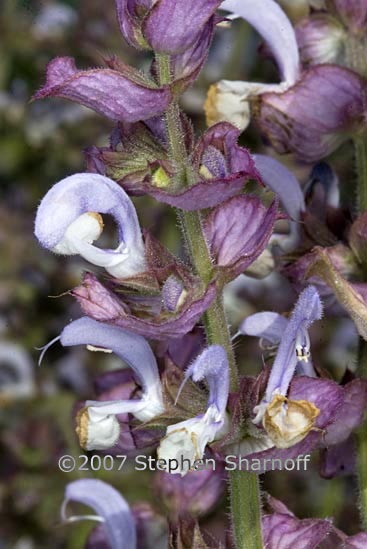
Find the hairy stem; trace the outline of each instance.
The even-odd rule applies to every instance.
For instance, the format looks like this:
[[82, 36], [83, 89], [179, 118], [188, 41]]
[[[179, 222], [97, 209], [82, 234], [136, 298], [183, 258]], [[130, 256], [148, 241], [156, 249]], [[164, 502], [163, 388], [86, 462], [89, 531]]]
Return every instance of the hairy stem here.
[[[358, 446], [357, 462], [359, 493], [359, 502], [361, 521], [364, 529], [367, 529], [367, 421], [366, 419], [357, 434]], [[356, 136], [354, 140], [355, 150], [355, 160], [357, 176], [357, 202], [358, 212], [362, 213], [367, 210], [367, 135], [365, 131], [362, 135]], [[348, 41], [347, 48], [348, 60], [350, 68], [365, 77], [367, 76], [367, 63], [365, 53], [365, 49], [367, 45], [367, 38], [360, 36], [350, 36]], [[367, 342], [361, 338], [359, 346], [358, 365], [358, 369], [357, 373], [363, 378], [367, 378]], [[362, 266], [363, 268], [365, 281], [367, 281], [367, 264]]]
[[[254, 473], [236, 470], [230, 472], [231, 509], [234, 531], [235, 540], [237, 549], [258, 549], [263, 547], [262, 541], [261, 522], [261, 503], [258, 476]], [[254, 525], [260, 526], [254, 528]]]
[[[240, 471], [233, 471], [230, 476], [231, 511], [234, 534], [237, 549], [262, 549], [261, 516], [260, 494], [257, 476], [252, 473]], [[200, 212], [186, 212], [180, 211], [179, 216], [183, 232], [194, 268], [204, 284], [208, 284], [211, 278], [212, 270], [212, 262], [202, 228], [202, 216]], [[197, 175], [188, 157], [185, 145], [185, 138], [177, 102], [173, 101], [165, 113], [166, 124], [169, 141], [170, 154], [175, 166], [177, 174], [177, 183], [190, 186], [197, 181]], [[230, 367], [230, 390], [235, 392], [238, 388], [238, 374], [229, 331], [222, 300], [220, 293], [214, 302], [204, 315], [204, 321], [208, 343], [222, 345], [226, 350]], [[157, 55], [156, 60], [160, 84], [169, 84], [171, 80], [170, 61], [169, 56]]]

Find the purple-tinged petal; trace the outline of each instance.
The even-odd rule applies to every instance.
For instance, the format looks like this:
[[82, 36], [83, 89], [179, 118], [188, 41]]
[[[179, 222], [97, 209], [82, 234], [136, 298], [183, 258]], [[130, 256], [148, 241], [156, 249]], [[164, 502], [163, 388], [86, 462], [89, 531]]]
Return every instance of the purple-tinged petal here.
[[148, 14], [143, 23], [143, 33], [145, 38], [152, 48], [157, 52], [173, 55], [181, 53], [190, 48], [197, 40], [201, 33], [202, 28], [212, 16], [217, 8], [221, 4], [220, 0], [185, 0], [185, 2], [178, 0], [158, 0]]
[[277, 203], [273, 202], [270, 208], [266, 208], [258, 198], [249, 196], [241, 196], [230, 199], [213, 210], [205, 221], [204, 230], [209, 247], [216, 264], [219, 268], [223, 268], [230, 277], [234, 278], [246, 269], [264, 250], [272, 234], [277, 214]]
[[324, 439], [325, 446], [341, 443], [347, 439], [352, 431], [358, 427], [363, 421], [367, 405], [367, 381], [362, 379], [356, 379], [347, 384], [343, 388], [343, 402], [339, 411], [339, 418], [328, 427]]
[[356, 466], [356, 451], [355, 442], [352, 435], [343, 442], [320, 450], [320, 461], [319, 465], [320, 469], [320, 474], [323, 478], [330, 479], [339, 475], [350, 474], [354, 474]]
[[128, 504], [121, 494], [111, 486], [101, 480], [93, 479], [80, 479], [67, 484], [65, 492], [65, 497], [62, 508], [62, 520], [68, 520], [65, 513], [68, 502], [73, 501], [92, 507], [103, 522], [103, 528], [112, 549], [136, 549], [136, 530], [134, 520]]
[[197, 39], [190, 48], [179, 54], [171, 56], [171, 69], [174, 76], [174, 84], [173, 88], [176, 93], [181, 93], [196, 80], [206, 60], [214, 33], [215, 27], [215, 17], [211, 17], [207, 23], [206, 23]]
[[44, 86], [34, 95], [34, 99], [40, 99], [48, 97], [59, 97], [77, 102], [94, 110], [101, 115], [116, 121], [122, 120], [128, 122], [134, 122], [150, 118], [162, 113], [169, 104], [171, 95], [169, 88], [156, 88], [153, 84], [145, 82], [139, 72], [127, 66], [124, 72], [108, 69], [77, 70], [73, 58], [64, 57], [55, 59], [48, 64], [46, 82]]
[[269, 498], [269, 504], [275, 512], [271, 515], [265, 515], [262, 520], [264, 538], [264, 542], [269, 549], [287, 549], [292, 546], [295, 549], [313, 549], [317, 547], [328, 549], [340, 548], [351, 549], [364, 549], [367, 539], [367, 534], [363, 532], [353, 536], [348, 536], [338, 529], [333, 526], [332, 522], [328, 519], [306, 519], [300, 520], [283, 504], [273, 498]]
[[299, 358], [298, 347], [305, 347], [309, 355], [309, 344], [307, 332], [313, 322], [320, 319], [322, 315], [322, 305], [317, 291], [313, 286], [309, 286], [302, 293], [299, 298], [291, 316], [288, 322], [287, 329], [284, 333], [273, 365], [271, 371], [266, 391], [265, 398], [265, 402], [271, 402], [274, 393], [279, 391], [280, 395], [286, 395]]
[[265, 515], [262, 519], [263, 541], [265, 547], [280, 549], [288, 549], [291, 547], [295, 549], [317, 548], [321, 542], [325, 539], [332, 528], [331, 522], [320, 519], [306, 519], [300, 520], [287, 514], [275, 513], [271, 515]]
[[[296, 376], [292, 381], [289, 392], [289, 400], [295, 400], [308, 401], [314, 405], [320, 412], [315, 421], [313, 428], [304, 439], [290, 447], [284, 449], [274, 447], [260, 451], [258, 450], [254, 451], [254, 445], [246, 438], [238, 443], [233, 448], [234, 454], [245, 456], [250, 464], [256, 459], [256, 469], [250, 469], [259, 474], [267, 470], [279, 470], [284, 469], [284, 464], [287, 459], [295, 459], [299, 456], [306, 456], [322, 444], [323, 434], [324, 430], [338, 418], [339, 410], [343, 402], [343, 388], [333, 381], [329, 380], [312, 378], [305, 376]], [[281, 460], [279, 461], [263, 461], [268, 460]], [[255, 440], [258, 440], [259, 434]]]
[[255, 336], [266, 340], [273, 344], [278, 344], [281, 340], [287, 328], [288, 320], [283, 316], [277, 313], [271, 312], [260, 312], [249, 316], [240, 324], [239, 331], [242, 335]]
[[[155, 319], [146, 319], [137, 317], [124, 310], [122, 302], [115, 295], [100, 284], [94, 275], [87, 273], [84, 278], [82, 285], [72, 291], [72, 295], [76, 297], [85, 314], [97, 320], [111, 323], [122, 328], [155, 340], [164, 340], [174, 338], [178, 338], [187, 333], [193, 328], [200, 318], [216, 297], [216, 286], [215, 282], [209, 285], [205, 292], [200, 296], [194, 297], [192, 301], [186, 301], [178, 313], [167, 317]], [[109, 304], [107, 308], [105, 305], [106, 298]]]
[[292, 220], [299, 221], [301, 212], [305, 210], [305, 203], [302, 190], [298, 181], [291, 171], [278, 161], [268, 156], [256, 154], [253, 157], [256, 167], [259, 172], [263, 182], [274, 192], [278, 195], [279, 199], [285, 210]]
[[367, 548], [367, 533], [365, 532], [361, 532], [361, 533], [351, 536], [347, 538], [347, 548], [350, 549], [365, 549], [366, 546]]
[[[35, 234], [42, 246], [56, 253], [67, 255], [79, 254], [87, 260], [96, 265], [103, 266], [111, 275], [120, 277], [129, 276], [145, 270], [144, 246], [137, 216], [134, 206], [127, 194], [112, 180], [98, 174], [80, 173], [68, 177], [55, 184], [48, 192], [42, 200], [37, 212], [35, 223]], [[103, 229], [103, 220], [99, 214], [111, 214], [118, 226], [119, 234], [119, 246], [114, 250], [103, 250], [93, 246], [92, 242], [99, 237]]]
[[362, 32], [366, 30], [367, 22], [367, 4], [366, 0], [333, 0], [333, 3], [338, 13], [342, 19], [349, 29], [355, 32]]
[[275, 58], [279, 68], [282, 79], [292, 85], [297, 80], [299, 73], [299, 57], [297, 44], [295, 34], [292, 26], [286, 15], [277, 3], [272, 0], [262, 0], [260, 11], [259, 5], [257, 0], [225, 0], [221, 5], [221, 9], [229, 11], [240, 16], [251, 24], [264, 39], [269, 46]]
[[[261, 178], [256, 168], [253, 158], [245, 148], [238, 146], [239, 130], [227, 123], [222, 123], [212, 127], [200, 138], [195, 148], [194, 157], [195, 166], [200, 175], [196, 183], [185, 189], [174, 189], [166, 187], [174, 171], [168, 162], [165, 147], [166, 138], [164, 130], [157, 128], [157, 119], [152, 119], [144, 124], [136, 124], [129, 127], [124, 126], [116, 143], [114, 141], [114, 148], [122, 141], [122, 152], [106, 148], [89, 150], [89, 162], [94, 170], [104, 172], [115, 180], [131, 195], [148, 194], [159, 201], [184, 210], [194, 210], [214, 207], [231, 197], [241, 193], [249, 178], [260, 182]], [[189, 139], [186, 146], [189, 153], [193, 149]], [[187, 134], [191, 133], [190, 128], [183, 118]], [[154, 121], [153, 133], [145, 128], [153, 126]], [[159, 149], [157, 140], [163, 144]], [[142, 152], [142, 143], [144, 147], [144, 156]]]
[[180, 516], [184, 516], [189, 513], [195, 516], [200, 516], [209, 512], [218, 501], [222, 495], [225, 487], [225, 480], [226, 476], [222, 466], [217, 462], [214, 469], [210, 468], [200, 471], [190, 471], [184, 478], [164, 472], [159, 472], [155, 478], [155, 492], [159, 499], [162, 500], [170, 515], [174, 519]]
[[141, 32], [141, 23], [135, 12], [134, 14], [134, 3], [129, 0], [116, 0], [116, 11], [121, 33], [129, 45], [138, 49], [141, 49], [148, 46], [145, 42]]
[[200, 180], [189, 188], [173, 193], [144, 182], [138, 189], [149, 194], [158, 200], [184, 210], [193, 210], [214, 207], [226, 200], [240, 193], [248, 179], [253, 179], [260, 182], [261, 179], [251, 155], [245, 148], [238, 146], [239, 130], [228, 123], [220, 123], [209, 128], [199, 140], [194, 151], [193, 161], [199, 173], [204, 174]]
[[289, 392], [289, 398], [293, 400], [306, 400], [313, 403], [321, 411], [315, 422], [315, 427], [323, 431], [338, 418], [340, 408], [343, 402], [344, 396], [344, 388], [331, 380], [316, 378], [310, 378], [306, 376], [296, 376], [292, 381]]
[[171, 193], [162, 189], [156, 188], [150, 185], [145, 186], [145, 192], [157, 200], [174, 207], [188, 211], [210, 208], [214, 207], [221, 203], [225, 200], [239, 194], [242, 190], [248, 178], [246, 175], [234, 174], [227, 177], [223, 180], [214, 180], [200, 181], [196, 184], [178, 193]]
[[161, 344], [156, 351], [157, 356], [162, 356], [166, 353], [174, 364], [182, 370], [190, 364], [198, 355], [205, 345], [205, 334], [202, 327], [196, 327], [194, 330], [182, 337], [177, 339], [171, 339], [168, 341]]
[[354, 72], [342, 67], [331, 65], [320, 65], [305, 71], [298, 83], [283, 93], [270, 93], [262, 95], [254, 107], [254, 112], [261, 129], [279, 153], [293, 152], [303, 160], [309, 162], [317, 161], [329, 154], [348, 138], [349, 134], [362, 126], [365, 115], [366, 89], [366, 82]]
[[341, 24], [333, 17], [328, 14], [323, 13], [313, 15], [305, 19], [298, 24], [296, 28], [296, 34], [302, 62], [305, 66], [309, 66], [327, 63], [335, 63], [341, 65], [346, 65], [346, 41], [347, 35], [345, 30]]
[[256, 167], [254, 160], [247, 149], [238, 145], [238, 140], [241, 132], [234, 126], [226, 122], [221, 122], [209, 128], [200, 138], [195, 149], [193, 161], [199, 172], [205, 166], [212, 176], [212, 180], [224, 178], [225, 176], [237, 174], [241, 175], [245, 175], [260, 182], [261, 179]]

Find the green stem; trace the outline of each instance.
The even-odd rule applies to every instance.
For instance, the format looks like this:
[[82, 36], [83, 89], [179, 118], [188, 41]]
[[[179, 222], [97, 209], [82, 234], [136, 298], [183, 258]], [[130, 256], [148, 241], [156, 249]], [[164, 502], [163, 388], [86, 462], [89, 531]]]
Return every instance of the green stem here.
[[[359, 487], [359, 502], [361, 521], [364, 528], [367, 529], [367, 420], [365, 420], [357, 434], [358, 449], [357, 458], [358, 483]], [[367, 136], [365, 131], [362, 135], [356, 136], [354, 140], [355, 148], [355, 160], [357, 175], [357, 200], [358, 212], [362, 213], [367, 210]], [[366, 54], [367, 38], [363, 36], [354, 36], [350, 35], [347, 46], [348, 60], [350, 68], [366, 78], [367, 75], [367, 59]], [[357, 373], [363, 378], [367, 378], [367, 342], [361, 338], [359, 346], [358, 365]], [[365, 282], [367, 279], [367, 264], [362, 265]]]
[[231, 512], [233, 520], [234, 532], [237, 549], [260, 549], [263, 548], [261, 527], [253, 527], [261, 524], [261, 503], [258, 476], [254, 473], [236, 470], [230, 472], [231, 498]]
[[[237, 549], [262, 549], [261, 518], [261, 506], [258, 479], [254, 474], [242, 471], [235, 471], [230, 474], [231, 510], [235, 541]], [[210, 282], [212, 271], [212, 262], [203, 231], [201, 212], [179, 212], [179, 216], [191, 259], [196, 272], [206, 286]], [[185, 185], [193, 185], [198, 178], [188, 157], [185, 145], [184, 132], [182, 127], [179, 108], [177, 102], [173, 101], [166, 111], [165, 116], [171, 156], [177, 171], [176, 184]], [[205, 312], [204, 319], [208, 343], [222, 345], [226, 350], [230, 367], [230, 387], [232, 392], [238, 390], [238, 374], [229, 331], [221, 295], [219, 295], [209, 309]], [[156, 59], [160, 85], [169, 84], [171, 80], [170, 61], [169, 56], [157, 55]]]

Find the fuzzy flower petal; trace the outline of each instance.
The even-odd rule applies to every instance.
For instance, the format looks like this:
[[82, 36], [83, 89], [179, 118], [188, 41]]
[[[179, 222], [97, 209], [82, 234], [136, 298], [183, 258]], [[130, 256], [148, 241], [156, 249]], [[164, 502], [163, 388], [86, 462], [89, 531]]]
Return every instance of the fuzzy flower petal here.
[[357, 33], [361, 32], [365, 32], [367, 24], [367, 4], [366, 0], [333, 0], [333, 3], [340, 16], [349, 29]]
[[213, 345], [203, 351], [190, 367], [186, 371], [184, 383], [191, 377], [196, 383], [206, 378], [209, 389], [208, 407], [205, 414], [167, 427], [166, 436], [161, 442], [158, 452], [158, 457], [167, 460], [176, 459], [181, 467], [172, 473], [179, 473], [183, 476], [189, 471], [194, 461], [202, 458], [207, 444], [221, 437], [227, 427], [226, 422], [226, 408], [229, 391], [229, 367], [226, 352], [221, 346]]
[[165, 340], [173, 338], [179, 338], [191, 331], [202, 315], [215, 299], [216, 293], [215, 281], [209, 285], [205, 292], [198, 296], [194, 296], [191, 300], [186, 299], [184, 303], [175, 314], [166, 315], [158, 317], [146, 318], [136, 316], [125, 310], [123, 302], [115, 295], [101, 284], [92, 273], [86, 273], [83, 280], [83, 284], [73, 290], [72, 295], [77, 299], [85, 314], [97, 320], [111, 323], [122, 328], [155, 340]]
[[346, 42], [347, 34], [343, 26], [333, 17], [325, 13], [320, 14], [315, 14], [301, 21], [296, 28], [296, 34], [302, 62], [306, 66], [310, 66], [325, 63], [334, 63], [342, 65], [346, 65]]
[[298, 361], [301, 354], [308, 358], [309, 352], [309, 338], [307, 332], [313, 322], [320, 319], [322, 315], [322, 306], [317, 290], [312, 286], [308, 286], [302, 293], [299, 298], [292, 314], [288, 322], [287, 329], [283, 335], [279, 347], [274, 363], [272, 367], [265, 395], [265, 401], [270, 403], [275, 393], [285, 396], [292, 378]]
[[343, 67], [325, 64], [313, 67], [304, 73], [301, 79], [292, 87], [283, 93], [265, 93], [254, 107], [255, 117], [261, 129], [276, 150], [281, 153], [292, 152], [307, 162], [315, 162], [328, 155], [347, 139], [350, 133], [360, 128], [365, 117], [366, 82], [357, 74]]
[[250, 122], [250, 113], [249, 98], [267, 92], [273, 92], [278, 93], [283, 92], [295, 83], [299, 75], [299, 54], [294, 30], [289, 20], [278, 4], [272, 0], [262, 0], [261, 11], [256, 0], [227, 0], [221, 4], [221, 8], [241, 17], [250, 23], [267, 42], [277, 63], [281, 77], [281, 84], [267, 84], [248, 82], [223, 80], [210, 87], [205, 107], [208, 124], [210, 125], [222, 120], [227, 120], [243, 131]]
[[[256, 425], [261, 422], [266, 432], [277, 448], [287, 448], [296, 444], [308, 435], [321, 411], [312, 402], [305, 399], [295, 400], [287, 397], [288, 389], [296, 369], [300, 362], [308, 363], [310, 356], [310, 344], [308, 329], [314, 321], [321, 318], [322, 312], [322, 305], [318, 294], [314, 286], [308, 286], [300, 296], [290, 319], [282, 336], [278, 350], [269, 378], [263, 400], [253, 409], [256, 416], [253, 421]], [[307, 368], [306, 373], [310, 373]]]
[[273, 344], [278, 344], [286, 330], [288, 324], [288, 320], [285, 317], [273, 312], [260, 312], [249, 316], [242, 321], [239, 328], [239, 332], [243, 335], [255, 336], [266, 340]]
[[240, 274], [259, 257], [264, 250], [272, 234], [277, 214], [277, 202], [275, 202], [267, 209], [257, 197], [249, 196], [238, 196], [227, 201], [213, 210], [206, 220], [204, 229], [211, 252], [219, 269], [226, 273], [226, 277], [234, 278]]
[[318, 519], [306, 519], [300, 520], [288, 514], [275, 513], [271, 515], [265, 515], [262, 520], [263, 537], [264, 547], [283, 549], [287, 549], [291, 547], [299, 549], [309, 547], [316, 548], [327, 536], [333, 525], [326, 520]]
[[301, 212], [305, 210], [305, 205], [304, 196], [300, 185], [298, 181], [291, 171], [286, 168], [283, 164], [272, 158], [264, 155], [257, 154], [252, 156], [255, 162], [256, 168], [259, 172], [263, 182], [274, 192], [278, 195], [279, 199], [285, 210], [292, 220], [297, 221], [300, 219]]
[[[273, 312], [260, 312], [249, 316], [243, 320], [239, 327], [238, 333], [242, 335], [254, 336], [260, 338], [260, 346], [263, 350], [267, 348], [266, 342], [270, 343], [270, 347], [278, 345], [281, 341], [283, 336], [287, 329], [289, 321], [283, 316]], [[296, 365], [297, 373], [307, 375], [311, 377], [315, 377], [315, 372], [312, 363], [308, 340], [308, 336], [306, 333], [305, 340], [305, 345], [299, 346], [296, 350], [298, 360]]]
[[261, 8], [260, 10], [258, 0], [225, 0], [221, 5], [221, 9], [225, 10], [238, 15], [250, 23], [265, 40], [269, 46], [277, 62], [282, 79], [291, 85], [295, 82], [299, 74], [299, 57], [297, 43], [293, 27], [286, 15], [277, 3], [272, 0], [261, 0]]
[[[61, 512], [62, 520], [67, 521], [71, 521], [83, 519], [83, 517], [72, 517], [68, 518], [66, 515], [66, 507], [71, 500], [88, 506], [94, 509], [97, 514], [95, 520], [102, 522], [104, 531], [107, 539], [110, 545], [111, 549], [136, 549], [136, 529], [134, 519], [129, 507], [126, 501], [117, 490], [103, 481], [95, 479], [80, 479], [67, 484], [65, 492], [65, 498], [63, 503]], [[92, 518], [92, 517], [86, 515], [85, 519]]]
[[78, 70], [73, 59], [68, 57], [55, 58], [48, 64], [47, 69], [46, 84], [34, 95], [33, 99], [42, 99], [48, 97], [58, 97], [71, 100], [90, 108], [105, 117], [118, 121], [134, 122], [150, 118], [162, 113], [168, 105], [171, 97], [170, 89], [154, 87], [153, 83], [145, 81], [138, 71], [126, 65], [120, 65], [125, 70], [100, 69]]
[[[35, 224], [35, 234], [41, 245], [50, 250], [63, 255], [72, 255], [79, 254], [91, 263], [104, 267], [112, 275], [118, 277], [127, 277], [145, 270], [144, 246], [138, 220], [134, 206], [127, 194], [113, 181], [99, 174], [81, 173], [66, 178], [56, 184], [50, 189], [41, 202], [37, 214]], [[103, 229], [103, 220], [99, 214], [111, 214], [118, 225], [119, 235], [119, 246], [114, 250], [103, 250], [91, 245], [99, 237]]]
[[213, 15], [215, 11], [220, 4], [220, 0], [186, 0], [183, 2], [180, 0], [158, 0], [148, 14], [143, 24], [143, 33], [145, 38], [154, 50], [158, 52], [173, 55], [181, 53], [190, 48], [197, 40], [203, 27]]
[[79, 412], [77, 419], [77, 432], [82, 446], [89, 450], [108, 448], [115, 444], [120, 434], [119, 424], [115, 416], [119, 414], [130, 413], [142, 421], [149, 420], [163, 412], [164, 408], [162, 397], [161, 385], [156, 360], [149, 345], [143, 337], [103, 323], [84, 317], [73, 322], [64, 328], [60, 336], [60, 341], [63, 346], [88, 345], [94, 348], [110, 349], [132, 368], [142, 387], [143, 393], [141, 400], [113, 401], [106, 402], [100, 401], [86, 401], [86, 407]]

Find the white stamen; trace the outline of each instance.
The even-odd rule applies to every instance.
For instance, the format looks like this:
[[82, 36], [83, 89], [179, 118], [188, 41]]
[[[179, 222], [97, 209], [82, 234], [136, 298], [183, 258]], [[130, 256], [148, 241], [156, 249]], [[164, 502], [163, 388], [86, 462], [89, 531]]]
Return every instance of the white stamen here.
[[72, 522], [76, 522], [84, 520], [92, 520], [97, 522], [104, 523], [105, 521], [106, 520], [102, 517], [97, 515], [73, 515], [69, 517], [66, 516], [66, 508], [70, 500], [64, 500], [61, 507], [61, 518], [63, 522], [72, 523]]
[[109, 354], [113, 352], [111, 349], [100, 347], [94, 346], [89, 344], [86, 346], [87, 350], [94, 352], [101, 352]]

